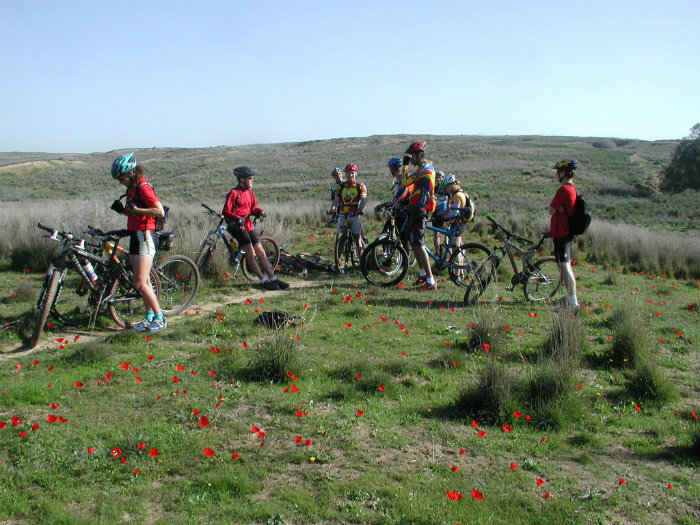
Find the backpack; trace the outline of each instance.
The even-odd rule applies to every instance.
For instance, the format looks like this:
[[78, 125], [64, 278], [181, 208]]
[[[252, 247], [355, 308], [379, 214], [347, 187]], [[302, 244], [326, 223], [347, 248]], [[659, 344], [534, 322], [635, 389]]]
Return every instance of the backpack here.
[[573, 235], [581, 235], [586, 232], [592, 220], [592, 216], [588, 209], [587, 203], [586, 202], [581, 194], [577, 193], [577, 194], [572, 215], [568, 217], [569, 221], [569, 232]]
[[[155, 217], [155, 231], [162, 231], [166, 225], [167, 215], [169, 211], [169, 206], [163, 205], [164, 214], [163, 217]], [[141, 182], [137, 188], [137, 189], [144, 185], [148, 185], [152, 188], [154, 187], [148, 182]], [[138, 199], [138, 194], [137, 192], [135, 199], [139, 200]]]

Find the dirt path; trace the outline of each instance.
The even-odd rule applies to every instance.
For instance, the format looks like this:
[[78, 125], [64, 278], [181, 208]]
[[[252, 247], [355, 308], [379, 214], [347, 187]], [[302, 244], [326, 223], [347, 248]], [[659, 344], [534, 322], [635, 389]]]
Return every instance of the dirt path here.
[[[79, 328], [61, 327], [61, 330], [48, 334], [44, 333], [35, 348], [29, 349], [24, 345], [17, 343], [0, 348], [0, 361], [24, 357], [45, 350], [55, 348], [62, 348], [67, 345], [79, 342], [83, 343], [102, 339], [121, 330], [120, 328], [102, 328], [89, 331]], [[254, 289], [243, 292], [235, 291], [215, 302], [211, 301], [198, 302], [196, 298], [189, 310], [196, 310], [202, 313], [212, 312], [222, 307], [242, 302], [249, 298], [253, 300], [272, 297], [284, 294], [294, 290], [313, 287], [326, 286], [329, 281], [309, 280], [290, 282], [290, 289], [286, 291], [265, 291]], [[183, 321], [187, 316], [183, 314], [168, 317], [168, 323], [176, 324]], [[197, 297], [204, 299], [204, 293], [201, 289]]]

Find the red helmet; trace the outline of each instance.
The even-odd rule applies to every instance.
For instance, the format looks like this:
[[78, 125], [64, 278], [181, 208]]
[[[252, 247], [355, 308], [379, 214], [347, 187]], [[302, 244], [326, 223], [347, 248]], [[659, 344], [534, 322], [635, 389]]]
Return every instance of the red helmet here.
[[421, 152], [425, 152], [426, 147], [426, 142], [413, 142], [407, 149], [405, 153], [411, 154], [415, 154]]
[[353, 163], [346, 165], [344, 169], [345, 172], [356, 171], [358, 171], [358, 166], [355, 164], [351, 164]]

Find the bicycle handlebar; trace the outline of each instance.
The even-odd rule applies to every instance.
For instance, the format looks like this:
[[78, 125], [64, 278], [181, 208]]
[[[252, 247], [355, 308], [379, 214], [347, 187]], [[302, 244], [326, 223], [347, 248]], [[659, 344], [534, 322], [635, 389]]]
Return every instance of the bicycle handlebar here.
[[211, 208], [205, 204], [203, 203], [201, 203], [201, 207], [202, 206], [207, 210], [210, 215], [214, 215], [220, 217], [220, 218], [224, 216], [223, 215], [216, 212]]
[[530, 240], [520, 236], [508, 230], [495, 221], [494, 219], [487, 215], [486, 217], [492, 224], [495, 228], [499, 229], [505, 233], [507, 237], [512, 237], [517, 241], [521, 243], [531, 245], [536, 243]]

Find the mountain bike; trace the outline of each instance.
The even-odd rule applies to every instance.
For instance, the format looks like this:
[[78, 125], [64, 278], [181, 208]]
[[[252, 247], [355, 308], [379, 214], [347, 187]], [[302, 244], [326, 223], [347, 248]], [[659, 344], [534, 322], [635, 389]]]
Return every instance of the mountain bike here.
[[353, 216], [355, 212], [337, 212], [338, 220], [340, 227], [336, 234], [334, 249], [334, 258], [337, 271], [343, 274], [350, 266], [354, 266], [359, 262], [359, 258], [353, 234], [351, 232], [349, 218]]
[[[500, 231], [506, 237], [489, 252], [488, 259], [481, 264], [468, 283], [464, 295], [464, 303], [468, 305], [474, 305], [484, 293], [489, 284], [495, 281], [497, 270], [503, 259], [507, 255], [514, 273], [510, 285], [505, 288], [512, 292], [518, 284], [522, 284], [525, 297], [530, 301], [544, 301], [552, 299], [561, 286], [558, 266], [554, 257], [533, 258], [540, 254], [540, 249], [545, 239], [550, 237], [549, 232], [540, 232], [541, 236], [539, 242], [535, 243], [508, 230], [498, 223], [491, 217], [487, 216], [494, 230]], [[522, 269], [518, 268], [516, 257], [522, 257]], [[535, 245], [529, 249], [524, 249], [522, 245]]]
[[409, 260], [409, 267], [414, 266], [416, 261], [415, 256], [406, 238], [406, 232], [402, 225], [406, 224], [404, 219], [401, 223], [401, 228], [397, 223], [399, 208], [399, 206], [389, 206], [385, 204], [380, 204], [375, 207], [375, 212], [385, 212], [386, 216], [386, 219], [381, 232], [373, 242], [387, 238], [392, 239], [403, 236], [402, 245], [408, 256]]
[[[238, 242], [228, 231], [224, 216], [202, 203], [206, 214], [213, 218], [218, 219], [218, 223], [213, 229], [209, 230], [206, 237], [202, 243], [195, 259], [195, 263], [201, 274], [207, 275], [213, 254], [220, 240], [228, 252], [229, 263], [233, 268], [233, 278], [237, 275], [240, 268], [245, 278], [252, 281], [256, 279], [256, 274], [249, 268], [245, 256], [245, 251], [238, 246]], [[270, 266], [273, 270], [278, 266], [280, 258], [280, 249], [278, 243], [272, 238], [268, 236], [262, 236], [262, 232], [258, 237]], [[262, 219], [262, 217], [254, 219], [253, 224]]]
[[[145, 307], [140, 293], [133, 286], [133, 274], [127, 260], [120, 260], [116, 255], [116, 250], [112, 249], [112, 254], [105, 259], [95, 254], [85, 246], [85, 240], [77, 237], [66, 231], [60, 231], [38, 224], [38, 227], [50, 233], [49, 239], [62, 243], [60, 252], [51, 259], [36, 302], [37, 313], [33, 331], [29, 343], [30, 349], [36, 346], [50, 314], [59, 322], [69, 325], [87, 324], [89, 328], [93, 327], [99, 314], [106, 310], [119, 327], [127, 327], [145, 317]], [[114, 247], [118, 245], [119, 239], [127, 235], [126, 230], [114, 230], [103, 234], [103, 244]], [[160, 282], [157, 273], [152, 269], [150, 273], [150, 281], [156, 295], [160, 297]]]
[[[180, 313], [191, 304], [198, 290], [200, 282], [200, 274], [194, 261], [188, 257], [180, 254], [176, 254], [163, 257], [157, 255], [152, 267], [158, 277], [160, 285], [159, 305], [164, 315], [168, 316]], [[127, 251], [121, 247], [110, 242], [101, 240], [106, 234], [100, 229], [88, 226], [87, 234], [92, 237], [91, 245], [95, 254], [103, 253], [107, 256], [111, 256], [113, 249], [126, 255]], [[157, 253], [170, 251], [173, 247], [174, 232], [166, 232], [156, 231], [159, 246]]]
[[[409, 265], [409, 254], [402, 245], [400, 238], [407, 225], [407, 221], [398, 236], [378, 239], [372, 243], [363, 251], [360, 263], [361, 271], [368, 282], [381, 286], [392, 286], [398, 284], [406, 275]], [[471, 274], [485, 261], [489, 254], [488, 248], [478, 243], [465, 243], [458, 246], [451, 246], [452, 241], [459, 231], [459, 222], [456, 223], [448, 230], [426, 224], [426, 228], [445, 235], [446, 240], [440, 247], [440, 252], [436, 256], [426, 245], [425, 250], [432, 260], [436, 271], [447, 269], [451, 280], [457, 285], [463, 287], [470, 281]], [[459, 209], [460, 214], [467, 213], [468, 208]], [[459, 214], [456, 221], [461, 220]]]

